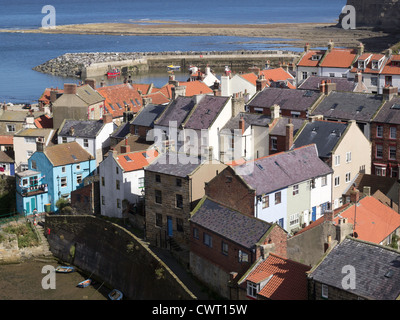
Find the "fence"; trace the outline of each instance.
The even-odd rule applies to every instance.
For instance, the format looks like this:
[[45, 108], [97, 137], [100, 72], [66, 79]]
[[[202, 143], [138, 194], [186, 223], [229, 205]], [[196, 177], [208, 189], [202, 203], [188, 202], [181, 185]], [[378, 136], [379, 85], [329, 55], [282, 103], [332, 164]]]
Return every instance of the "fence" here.
[[2, 214], [0, 216], [0, 227], [3, 226], [3, 225], [13, 221], [17, 222], [21, 219], [25, 219], [26, 218], [25, 214], [21, 214], [17, 212], [10, 212], [12, 213]]

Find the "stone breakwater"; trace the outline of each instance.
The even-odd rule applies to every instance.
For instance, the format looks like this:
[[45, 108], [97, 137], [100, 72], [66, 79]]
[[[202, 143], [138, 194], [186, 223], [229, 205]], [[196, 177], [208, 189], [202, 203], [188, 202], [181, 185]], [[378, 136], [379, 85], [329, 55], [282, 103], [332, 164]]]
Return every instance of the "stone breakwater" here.
[[[265, 64], [267, 60], [276, 61], [292, 61], [299, 56], [299, 53], [288, 51], [274, 50], [258, 50], [256, 51], [244, 50], [238, 51], [190, 51], [184, 52], [180, 51], [166, 52], [107, 52], [85, 53], [67, 53], [46, 62], [33, 68], [36, 71], [63, 77], [83, 78], [88, 74], [87, 70], [95, 68], [97, 66], [114, 66], [121, 67], [122, 71], [133, 69], [145, 71], [151, 68], [158, 68], [177, 63], [184, 67], [188, 66], [193, 63], [204, 65], [209, 64], [214, 67], [220, 67], [225, 65], [236, 66], [258, 63]], [[138, 69], [137, 66], [143, 66]]]

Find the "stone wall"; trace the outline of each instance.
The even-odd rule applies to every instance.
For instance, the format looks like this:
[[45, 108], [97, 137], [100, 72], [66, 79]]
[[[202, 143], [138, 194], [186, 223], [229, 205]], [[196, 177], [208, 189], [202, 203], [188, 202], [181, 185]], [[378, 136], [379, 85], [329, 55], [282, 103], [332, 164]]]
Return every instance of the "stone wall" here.
[[104, 282], [106, 286], [120, 289], [128, 299], [163, 299], [192, 299], [196, 298], [183, 284], [175, 274], [139, 239], [130, 232], [119, 226], [103, 219], [90, 216], [69, 216], [50, 215], [46, 216], [45, 230], [50, 232], [47, 237], [53, 255], [65, 262], [72, 264]]

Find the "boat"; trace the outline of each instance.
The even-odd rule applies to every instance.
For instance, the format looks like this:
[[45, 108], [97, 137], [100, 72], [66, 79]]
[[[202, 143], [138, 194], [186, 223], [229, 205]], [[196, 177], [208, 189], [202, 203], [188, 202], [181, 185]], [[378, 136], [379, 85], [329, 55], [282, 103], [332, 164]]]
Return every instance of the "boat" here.
[[107, 77], [109, 78], [116, 77], [120, 75], [121, 75], [121, 71], [119, 69], [115, 68], [111, 69], [107, 72]]
[[92, 282], [92, 280], [91, 279], [87, 279], [83, 281], [79, 283], [78, 283], [77, 287], [84, 288], [89, 286]]
[[116, 289], [113, 289], [108, 295], [109, 299], [112, 300], [122, 300], [123, 296], [122, 292]]
[[71, 266], [58, 266], [55, 270], [56, 272], [61, 273], [70, 273], [75, 271], [75, 268]]
[[180, 70], [180, 66], [169, 65], [168, 67], [167, 65], [167, 67], [169, 71]]

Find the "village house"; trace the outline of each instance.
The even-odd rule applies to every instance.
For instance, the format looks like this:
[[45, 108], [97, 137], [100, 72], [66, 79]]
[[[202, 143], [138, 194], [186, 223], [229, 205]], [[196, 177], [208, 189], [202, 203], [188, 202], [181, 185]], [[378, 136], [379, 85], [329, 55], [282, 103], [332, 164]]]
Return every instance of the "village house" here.
[[76, 142], [72, 142], [43, 148], [43, 143], [38, 142], [37, 150], [28, 160], [28, 169], [17, 174], [17, 211], [30, 213], [36, 208], [38, 212], [45, 212], [45, 204], [49, 205], [48, 210], [57, 212], [56, 203], [61, 198], [69, 201], [71, 192], [82, 186], [85, 178], [92, 174], [96, 167], [94, 158]]
[[353, 182], [359, 172], [371, 174], [371, 143], [364, 135], [353, 119], [348, 122], [344, 122], [317, 120], [312, 119], [311, 122], [307, 122], [299, 130], [294, 140], [292, 148], [296, 148], [314, 143], [316, 145], [320, 159], [332, 168], [333, 172], [332, 177], [332, 202], [333, 210], [343, 205], [342, 196], [345, 191]]
[[145, 190], [144, 173], [144, 168], [148, 165], [158, 156], [158, 152], [154, 149], [150, 149], [130, 152], [130, 146], [126, 144], [121, 149], [121, 154], [116, 151], [110, 151], [105, 159], [99, 164], [100, 186], [100, 211], [102, 216], [121, 218], [126, 218], [123, 214], [125, 208], [130, 204], [134, 205], [143, 199]]
[[53, 125], [55, 129], [59, 129], [64, 119], [83, 120], [100, 120], [106, 112], [105, 110], [104, 97], [99, 94], [91, 85], [87, 84], [78, 86], [77, 84], [66, 84], [64, 86], [63, 94], [52, 103], [53, 121]]
[[109, 114], [104, 114], [102, 120], [64, 120], [59, 129], [57, 139], [59, 144], [67, 143], [75, 141], [96, 159], [96, 165], [98, 166], [103, 159], [103, 150], [108, 148], [111, 143], [109, 137], [116, 127], [112, 120], [112, 116]]
[[[293, 232], [310, 223], [314, 217], [317, 218], [327, 210], [331, 201], [331, 179], [332, 169], [319, 159], [315, 144], [257, 159], [244, 162], [240, 161], [233, 163], [216, 177], [206, 184], [205, 191], [206, 195], [227, 206], [235, 209], [243, 213], [271, 223], [276, 223], [288, 232]], [[228, 196], [233, 194], [241, 194], [240, 198]]]
[[145, 200], [146, 222], [146, 239], [153, 245], [164, 248], [170, 247], [173, 250], [181, 250], [187, 255], [183, 258], [188, 262], [188, 253], [190, 241], [190, 228], [189, 223], [190, 213], [198, 202], [204, 195], [204, 184], [209, 181], [227, 166], [216, 160], [210, 160], [168, 150], [166, 152], [158, 156], [158, 158], [145, 168]]
[[329, 82], [335, 84], [335, 91], [346, 92], [352, 92], [356, 90], [357, 84], [354, 78], [343, 78], [324, 76], [310, 76], [300, 84], [297, 88], [299, 90], [304, 90], [321, 91], [321, 84]]
[[46, 88], [38, 100], [38, 106], [39, 110], [44, 112], [49, 115], [52, 113], [53, 106], [51, 105], [63, 94], [64, 90], [63, 89], [55, 88]]
[[211, 87], [216, 83], [220, 84], [219, 83], [220, 81], [215, 75], [212, 71], [210, 67], [207, 65], [204, 70], [204, 72], [201, 71], [201, 69], [195, 66], [191, 66], [189, 69], [189, 73], [190, 72], [188, 81], [195, 81], [199, 80], [201, 81], [209, 87]]
[[154, 123], [155, 121], [165, 109], [165, 105], [157, 105], [152, 103], [145, 106], [130, 123], [130, 133], [139, 137], [144, 140], [150, 141], [154, 141], [154, 132], [151, 130], [154, 129]]
[[[309, 300], [398, 300], [400, 295], [400, 275], [398, 265], [400, 259], [400, 255], [399, 251], [373, 243], [360, 240], [354, 238], [348, 237], [343, 241], [334, 247], [326, 253], [322, 260], [311, 269], [308, 274], [309, 290]], [[345, 286], [343, 279], [347, 275], [347, 279]], [[373, 270], [373, 277], [370, 271]]]
[[259, 257], [271, 251], [286, 257], [287, 233], [280, 227], [275, 224], [268, 223], [262, 220], [242, 214], [207, 197], [203, 197], [191, 214], [190, 223], [190, 269], [193, 274], [225, 298], [231, 298], [228, 284], [232, 285], [235, 279], [239, 279], [253, 264]]
[[4, 105], [3, 108], [0, 108], [0, 136], [11, 136], [15, 135], [15, 133], [24, 128], [36, 128], [35, 121], [38, 118], [43, 115], [43, 112], [33, 111], [26, 111], [8, 110], [6, 105]]
[[13, 156], [14, 155], [12, 151], [0, 151], [0, 175], [14, 176], [15, 172], [15, 162]]

